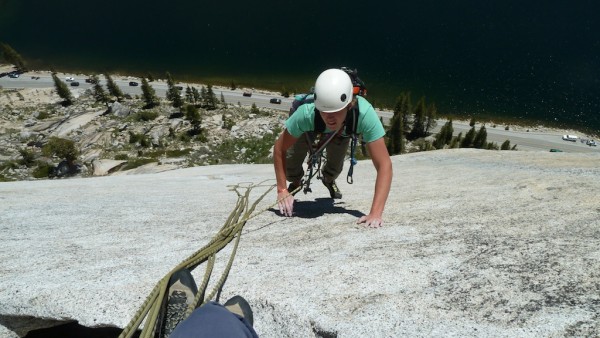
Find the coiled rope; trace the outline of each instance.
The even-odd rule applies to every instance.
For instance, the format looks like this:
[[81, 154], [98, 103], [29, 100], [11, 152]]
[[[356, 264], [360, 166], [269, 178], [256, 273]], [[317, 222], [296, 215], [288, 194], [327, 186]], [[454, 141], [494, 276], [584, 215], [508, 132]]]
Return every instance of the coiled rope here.
[[[150, 338], [161, 324], [158, 320], [161, 315], [161, 310], [168, 297], [167, 293], [168, 283], [173, 274], [182, 269], [192, 270], [202, 263], [208, 261], [204, 277], [194, 301], [187, 309], [185, 317], [189, 316], [195, 308], [211, 300], [222, 288], [231, 268], [241, 236], [241, 232], [247, 221], [272, 208], [279, 202], [277, 201], [254, 215], [253, 213], [257, 206], [262, 200], [277, 185], [271, 185], [250, 207], [249, 200], [252, 189], [261, 186], [267, 186], [262, 182], [258, 184], [248, 183], [241, 183], [230, 188], [238, 194], [236, 205], [223, 226], [207, 245], [195, 252], [164, 276], [157, 284], [120, 335], [119, 338], [131, 338], [145, 320], [144, 326], [139, 337], [144, 338]], [[235, 242], [227, 266], [211, 292], [204, 298], [214, 265], [216, 254], [230, 243], [235, 237]], [[301, 187], [298, 187], [293, 193], [299, 191]], [[240, 190], [246, 190], [242, 194]]]

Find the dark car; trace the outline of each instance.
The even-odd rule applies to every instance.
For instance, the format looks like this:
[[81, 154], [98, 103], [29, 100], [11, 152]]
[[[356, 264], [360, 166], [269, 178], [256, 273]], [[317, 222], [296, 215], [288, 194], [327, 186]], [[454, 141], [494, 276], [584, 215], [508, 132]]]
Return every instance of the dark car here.
[[11, 78], [18, 78], [20, 74], [16, 72], [12, 72], [7, 75]]
[[75, 81], [74, 81], [69, 84], [72, 86], [79, 86], [79, 82]]
[[85, 82], [88, 83], [96, 84], [96, 81], [92, 78], [87, 78], [86, 77]]
[[129, 86], [138, 86], [138, 83], [134, 81], [130, 81], [132, 82], [129, 82]]
[[282, 100], [281, 102], [281, 99], [277, 98], [272, 98], [271, 100], [270, 98], [270, 103], [275, 104], [281, 104]]

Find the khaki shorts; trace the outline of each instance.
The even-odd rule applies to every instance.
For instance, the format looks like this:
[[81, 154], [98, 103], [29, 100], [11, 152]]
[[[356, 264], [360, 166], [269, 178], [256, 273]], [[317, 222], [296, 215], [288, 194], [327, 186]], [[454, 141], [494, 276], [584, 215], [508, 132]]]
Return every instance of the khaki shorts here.
[[[340, 174], [343, 168], [344, 160], [347, 153], [351, 138], [347, 137], [334, 136], [332, 140], [326, 145], [326, 161], [322, 168], [323, 181], [328, 182], [334, 181]], [[305, 173], [303, 165], [309, 154], [309, 146], [306, 134], [301, 135], [297, 142], [293, 146], [288, 149], [286, 156], [286, 179], [291, 182], [298, 182], [303, 178]], [[311, 140], [313, 139], [312, 133], [309, 133]]]

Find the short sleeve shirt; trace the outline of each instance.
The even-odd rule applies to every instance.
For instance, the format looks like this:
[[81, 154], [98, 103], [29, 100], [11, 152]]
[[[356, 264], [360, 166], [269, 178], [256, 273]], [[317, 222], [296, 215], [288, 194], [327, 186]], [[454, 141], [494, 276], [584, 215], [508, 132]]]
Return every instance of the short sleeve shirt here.
[[[370, 103], [361, 96], [357, 96], [357, 101], [359, 109], [358, 123], [356, 132], [361, 135], [366, 143], [372, 142], [384, 136], [385, 131], [379, 117]], [[286, 120], [285, 125], [287, 130], [293, 137], [298, 138], [305, 132], [314, 131], [315, 106], [314, 103], [308, 103], [301, 106]], [[324, 132], [334, 132], [327, 128]]]

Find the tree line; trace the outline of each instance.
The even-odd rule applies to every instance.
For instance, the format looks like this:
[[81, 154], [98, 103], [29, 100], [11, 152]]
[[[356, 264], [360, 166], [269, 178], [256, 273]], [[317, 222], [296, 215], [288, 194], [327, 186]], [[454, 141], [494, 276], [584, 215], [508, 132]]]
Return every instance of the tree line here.
[[477, 131], [475, 128], [476, 121], [473, 117], [470, 121], [471, 128], [463, 137], [462, 132], [453, 137], [454, 131], [452, 124], [452, 119], [448, 120], [435, 136], [432, 142], [423, 139], [431, 135], [431, 131], [436, 125], [436, 119], [438, 112], [435, 104], [427, 104], [424, 97], [420, 98], [417, 104], [413, 106], [410, 92], [403, 92], [398, 97], [394, 106], [393, 112], [393, 116], [386, 134], [386, 144], [388, 151], [391, 155], [406, 153], [406, 147], [407, 141], [411, 141], [418, 146], [420, 151], [450, 148], [472, 148], [496, 150], [516, 150], [516, 145], [511, 148], [509, 140], [506, 140], [499, 148], [496, 143], [487, 141], [487, 131], [484, 124]]

